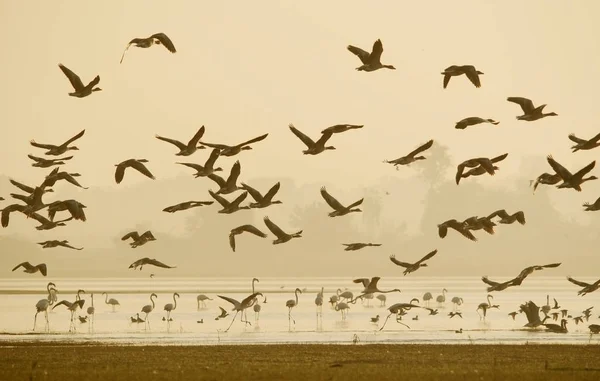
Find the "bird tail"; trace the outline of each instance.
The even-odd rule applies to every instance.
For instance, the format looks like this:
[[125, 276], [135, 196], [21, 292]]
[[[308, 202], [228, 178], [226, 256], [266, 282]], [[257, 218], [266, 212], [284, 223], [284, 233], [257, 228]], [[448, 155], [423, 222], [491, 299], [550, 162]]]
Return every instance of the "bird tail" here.
[[301, 230], [297, 232], [290, 235], [294, 238], [298, 238], [303, 236], [301, 235], [303, 231]]

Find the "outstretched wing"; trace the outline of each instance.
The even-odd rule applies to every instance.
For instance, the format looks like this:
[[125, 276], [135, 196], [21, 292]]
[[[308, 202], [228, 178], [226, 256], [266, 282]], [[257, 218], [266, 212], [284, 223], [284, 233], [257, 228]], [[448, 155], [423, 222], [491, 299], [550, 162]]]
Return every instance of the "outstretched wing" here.
[[80, 138], [85, 134], [85, 129], [79, 133], [68, 140], [61, 145], [62, 146], [67, 146], [71, 143]]
[[352, 45], [348, 45], [347, 48], [350, 52], [354, 54], [360, 59], [363, 64], [368, 64], [369, 60], [370, 54], [362, 49], [354, 46]]
[[[240, 302], [232, 298], [224, 296], [218, 295], [217, 296], [224, 300], [230, 302], [234, 307], [233, 311], [234, 310], [240, 307]], [[225, 310], [221, 308], [222, 312]]]
[[582, 287], [586, 287], [591, 286], [589, 285], [591, 284], [580, 281], [578, 281], [570, 277], [567, 277], [567, 280], [574, 284], [579, 286]]
[[260, 193], [260, 192], [248, 185], [244, 183], [241, 183], [241, 187], [249, 193], [256, 202], [260, 202], [263, 198], [263, 197]]
[[166, 268], [175, 268], [175, 266], [170, 266], [163, 263], [155, 259], [149, 259], [147, 262], [148, 265], [153, 265], [157, 267]]
[[434, 140], [432, 140], [434, 139], [430, 140], [416, 149], [409, 153], [407, 156], [411, 157], [416, 155], [432, 147]]
[[229, 243], [231, 248], [234, 253], [235, 251], [236, 246], [235, 239], [235, 234], [231, 233], [229, 235]]
[[82, 82], [79, 76], [77, 75], [65, 66], [61, 64], [57, 65], [67, 77], [75, 90], [78, 91], [82, 90], [85, 87]]
[[[207, 177], [217, 183], [218, 186], [219, 184], [219, 187], [222, 187], [226, 185], [226, 181], [223, 178], [216, 174], [212, 173], [207, 176]], [[232, 169], [233, 171], [233, 168]]]
[[271, 221], [268, 216], [264, 216], [264, 222], [267, 227], [275, 236], [279, 237], [283, 237], [287, 235], [284, 231]]
[[310, 148], [315, 145], [315, 142], [310, 138], [306, 135], [300, 131], [291, 124], [290, 123], [289, 127], [292, 132], [309, 148]]
[[221, 196], [217, 194], [216, 194], [210, 190], [208, 191], [211, 196], [212, 197], [224, 208], [228, 207], [230, 204], [230, 202]]
[[199, 141], [202, 137], [205, 132], [205, 128], [206, 127], [202, 126], [201, 127], [192, 138], [189, 142], [188, 145], [191, 147], [196, 147]]
[[176, 140], [164, 137], [157, 135], [155, 135], [156, 138], [163, 141], [170, 143], [176, 146], [181, 150], [183, 150], [187, 148], [187, 146], [181, 142]]
[[22, 266], [23, 267], [26, 269], [29, 269], [33, 267], [29, 262], [22, 262], [13, 268], [12, 271], [14, 271], [18, 269], [18, 268]]
[[376, 62], [380, 62], [380, 58], [382, 54], [383, 50], [382, 41], [379, 39], [375, 41], [373, 45], [371, 55], [370, 53], [369, 61], [372, 63]]
[[235, 146], [240, 147], [241, 147], [257, 142], [264, 140], [268, 135], [268, 133], [263, 135], [262, 135], [244, 142], [237, 145]]
[[131, 238], [135, 241], [139, 240], [140, 238], [138, 232], [134, 231], [132, 231], [123, 236], [123, 237], [120, 239], [124, 241], [130, 238]]
[[539, 267], [546, 268], [555, 268], [560, 266], [562, 264], [560, 263], [551, 263], [553, 264], [542, 265]]
[[43, 144], [35, 142], [35, 140], [30, 140], [30, 144], [35, 147], [40, 148], [47, 149], [51, 149], [55, 147], [54, 145], [48, 144]]
[[228, 178], [227, 183], [231, 183], [231, 185], [235, 185], [240, 174], [241, 170], [241, 165], [239, 161], [236, 161], [232, 167]]
[[[571, 140], [576, 143], [582, 144], [580, 143], [585, 143], [588, 142], [584, 139], [579, 138], [574, 134], [569, 134], [568, 137]], [[600, 133], [599, 135], [596, 136], [600, 136]]]
[[553, 158], [551, 155], [547, 155], [547, 160], [550, 165], [556, 173], [560, 176], [563, 181], [567, 180], [572, 177], [572, 174], [564, 167], [555, 160]]
[[30, 194], [34, 192], [34, 188], [28, 186], [16, 181], [17, 180], [9, 179], [10, 183], [22, 190]]
[[501, 218], [505, 218], [509, 217], [509, 214], [504, 210], [506, 209], [500, 209], [502, 210], [498, 210], [489, 215], [486, 219], [490, 220], [495, 217], [497, 216]]
[[535, 108], [532, 101], [529, 99], [521, 97], [509, 97], [508, 96], [507, 101], [518, 104], [522, 109], [525, 115], [531, 112], [535, 109]]
[[344, 209], [344, 206], [332, 196], [327, 192], [325, 187], [322, 187], [320, 191], [320, 192], [322, 196], [329, 206], [335, 210], [339, 210]]
[[176, 48], [175, 48], [173, 43], [167, 35], [163, 33], [156, 33], [149, 37], [159, 40], [161, 44], [165, 46], [171, 53], [176, 53]]
[[251, 233], [262, 238], [268, 237], [267, 236], [267, 235], [254, 226], [249, 224], [239, 227], [244, 231], [250, 233]]
[[437, 254], [437, 249], [433, 251], [424, 256], [424, 257], [417, 262], [415, 263], [418, 264], [419, 264], [431, 258], [436, 254]]
[[496, 163], [505, 159], [508, 155], [508, 153], [505, 153], [505, 154], [495, 157], [489, 160], [493, 163]]
[[280, 182], [277, 182], [276, 184], [271, 187], [271, 188], [264, 197], [264, 199], [269, 201], [272, 200], [275, 195], [279, 191], [280, 187]]
[[581, 178], [595, 167], [595, 161], [594, 161], [590, 163], [583, 168], [578, 171], [574, 174], [574, 177], [579, 178]]
[[489, 280], [487, 276], [483, 276], [481, 279], [483, 282], [491, 286], [496, 286], [502, 284], [499, 282], [497, 282]]
[[220, 155], [220, 151], [218, 148], [214, 148], [211, 153], [208, 159], [205, 164], [205, 167], [213, 167], [217, 159]]
[[142, 162], [138, 161], [135, 161], [131, 163], [131, 167], [135, 169], [146, 176], [152, 179], [155, 179], [154, 175], [152, 174]]
[[411, 264], [409, 263], [400, 261], [396, 259], [394, 255], [392, 255], [389, 257], [390, 261], [399, 266], [406, 268], [410, 266]]

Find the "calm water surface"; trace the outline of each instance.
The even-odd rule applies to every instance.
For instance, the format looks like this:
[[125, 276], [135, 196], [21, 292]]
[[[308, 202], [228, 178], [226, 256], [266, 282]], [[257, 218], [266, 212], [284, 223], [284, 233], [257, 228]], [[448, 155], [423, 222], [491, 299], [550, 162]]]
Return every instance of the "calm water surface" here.
[[[352, 343], [355, 334], [360, 343], [437, 343], [457, 344], [522, 343], [599, 344], [599, 337], [590, 338], [588, 324], [600, 324], [600, 311], [595, 311], [588, 322], [577, 325], [569, 318], [568, 334], [547, 333], [541, 329], [533, 330], [521, 329], [527, 321], [523, 314], [518, 314], [515, 321], [507, 313], [519, 310], [520, 303], [532, 300], [540, 307], [546, 304], [546, 295], [550, 296], [550, 306], [554, 305], [553, 298], [574, 317], [582, 315], [582, 310], [596, 305], [600, 292], [577, 297], [578, 287], [571, 284], [563, 277], [530, 276], [521, 286], [494, 293], [493, 303], [501, 308], [489, 310], [486, 321], [482, 321], [476, 311], [478, 305], [486, 301], [485, 285], [476, 277], [432, 278], [422, 277], [384, 278], [378, 283], [381, 290], [400, 288], [402, 293], [388, 293], [386, 307], [377, 299], [351, 304], [345, 320], [327, 302], [338, 288], [360, 294], [363, 285], [352, 283], [350, 278], [262, 278], [255, 285], [257, 291], [264, 293], [268, 303], [262, 303], [258, 321], [252, 308], [247, 310], [247, 318], [253, 324], [247, 326], [237, 317], [229, 332], [225, 332], [234, 314], [231, 304], [217, 297], [221, 295], [241, 300], [251, 293], [251, 278], [149, 278], [144, 280], [123, 278], [81, 279], [56, 279], [34, 278], [0, 280], [0, 300], [4, 309], [0, 319], [0, 340], [31, 342], [88, 342], [112, 344], [206, 345], [225, 344], [312, 343]], [[62, 305], [49, 313], [50, 331], [44, 333], [44, 315], [39, 313], [36, 330], [32, 330], [36, 303], [46, 296], [47, 281], [54, 281], [59, 291], [58, 300], [74, 301], [77, 289], [86, 290], [84, 308], [76, 312], [76, 333], [69, 333], [70, 312]], [[421, 299], [426, 291], [435, 296], [429, 307], [438, 308], [439, 314], [432, 316], [424, 309], [413, 309], [401, 319], [410, 329], [396, 322], [393, 315], [383, 330], [378, 331], [389, 313], [386, 308], [397, 302], [408, 302], [414, 297]], [[153, 292], [158, 295], [155, 308], [149, 315], [150, 325], [131, 323], [130, 318], [150, 302], [149, 295]], [[297, 323], [289, 325], [286, 301], [294, 298], [295, 287], [304, 290], [291, 314]], [[173, 303], [172, 292], [180, 293], [170, 324], [161, 320], [165, 315], [164, 304]], [[79, 322], [77, 316], [84, 316], [91, 303], [90, 293], [94, 293], [94, 325]], [[322, 286], [326, 289], [321, 321], [317, 319], [315, 298]], [[463, 312], [463, 319], [446, 315], [456, 307], [449, 301], [455, 296], [462, 297], [465, 302], [457, 309]], [[114, 313], [101, 292], [108, 292], [110, 297], [121, 302]], [[196, 298], [200, 293], [212, 298], [199, 308]], [[447, 288], [446, 303], [438, 304], [434, 299]], [[230, 312], [230, 316], [220, 320], [214, 320], [220, 314], [219, 306]], [[371, 323], [370, 318], [380, 314], [380, 324]], [[581, 278], [592, 283], [596, 279]], [[454, 332], [462, 328], [463, 334]]]

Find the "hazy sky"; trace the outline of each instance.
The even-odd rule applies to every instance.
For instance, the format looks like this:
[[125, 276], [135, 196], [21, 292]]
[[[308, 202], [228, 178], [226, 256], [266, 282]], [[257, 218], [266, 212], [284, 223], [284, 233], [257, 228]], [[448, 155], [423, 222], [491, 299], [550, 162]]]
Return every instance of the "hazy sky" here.
[[[314, 183], [313, 194], [289, 195], [286, 204], [321, 202], [318, 184], [334, 184], [343, 203], [360, 198], [359, 189], [415, 176], [414, 168], [395, 169], [381, 161], [400, 157], [431, 138], [448, 147], [455, 165], [470, 157], [508, 155], [497, 175], [474, 180], [491, 187], [526, 187], [528, 183], [512, 184], [524, 167], [530, 176], [551, 171], [544, 157], [549, 154], [574, 171], [596, 158], [596, 151], [570, 153], [569, 132], [587, 139], [598, 133], [600, 64], [599, 27], [595, 20], [600, 4], [594, 1], [566, 2], [530, 1], [459, 1], [435, 3], [342, 1], [214, 2], [140, 0], [119, 2], [62, 1], [58, 2], [0, 2], [0, 31], [4, 38], [0, 93], [3, 148], [0, 152], [1, 174], [34, 186], [51, 170], [31, 167], [28, 152], [42, 157], [44, 152], [29, 145], [29, 140], [58, 144], [86, 128], [86, 135], [75, 144], [81, 149], [63, 170], [82, 173], [81, 182], [96, 194], [133, 191], [164, 198], [157, 211], [143, 220], [173, 217], [157, 226], [182, 226], [186, 216], [166, 216], [159, 209], [189, 199], [210, 200], [206, 190], [215, 188], [211, 180], [191, 178], [192, 170], [175, 165], [177, 148], [154, 138], [155, 133], [187, 142], [202, 124], [206, 127], [204, 142], [235, 144], [267, 132], [269, 137], [236, 157], [218, 159], [226, 174], [237, 158], [242, 162], [241, 180], [293, 178], [298, 187]], [[101, 208], [102, 219], [91, 225], [96, 233], [101, 223], [110, 241], [133, 225], [136, 214], [153, 207], [142, 197], [127, 204], [128, 210], [121, 210], [113, 204], [88, 205], [89, 216]], [[334, 136], [329, 142], [338, 148], [313, 157], [301, 154], [305, 146], [288, 129], [289, 122], [315, 139], [323, 128], [338, 123], [364, 124], [365, 128]], [[587, 183], [582, 193], [560, 191], [552, 196], [561, 212], [579, 221], [590, 222], [579, 207], [583, 201], [594, 201], [600, 194], [600, 181]], [[345, 48], [349, 43], [369, 50], [378, 37], [384, 44], [382, 62], [396, 66], [396, 71], [357, 72], [360, 61]], [[99, 73], [101, 91], [81, 100], [66, 95], [73, 90], [57, 65], [61, 62], [79, 75], [85, 84]], [[516, 121], [521, 108], [505, 100], [509, 96], [527, 97], [560, 115], [533, 122]], [[159, 46], [148, 49], [130, 48], [122, 64], [118, 62], [128, 40], [159, 32], [167, 33], [177, 48], [176, 55]], [[485, 73], [481, 77], [482, 87], [477, 89], [464, 77], [454, 77], [446, 90], [442, 89], [442, 70], [451, 65], [472, 64]], [[129, 170], [120, 186], [114, 183], [114, 164], [130, 158], [146, 158], [157, 182]], [[500, 120], [498, 127], [486, 124], [455, 131], [454, 123], [470, 115]], [[12, 224], [0, 233], [5, 236], [15, 233], [38, 234], [27, 220]], [[171, 198], [169, 188], [158, 182], [184, 176], [189, 185]], [[85, 191], [61, 184], [59, 199], [75, 198], [86, 204]], [[418, 220], [422, 207], [416, 199], [398, 219]], [[200, 151], [183, 161], [205, 162], [209, 151]], [[4, 177], [0, 195], [6, 198], [12, 189]], [[75, 236], [95, 235], [80, 229]], [[453, 168], [440, 176], [454, 177]]]

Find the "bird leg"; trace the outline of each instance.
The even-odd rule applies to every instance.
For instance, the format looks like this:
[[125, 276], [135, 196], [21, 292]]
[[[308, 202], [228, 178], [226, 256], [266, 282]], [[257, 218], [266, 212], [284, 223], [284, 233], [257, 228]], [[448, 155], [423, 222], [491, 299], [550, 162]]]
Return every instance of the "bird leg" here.
[[387, 323], [387, 322], [389, 318], [393, 313], [390, 313], [387, 317], [384, 323], [380, 329], [379, 330], [379, 331], [383, 330], [383, 329]]
[[246, 316], [246, 320], [244, 320], [245, 309], [240, 316], [240, 321], [245, 323], [247, 325], [251, 325], [251, 322], [248, 321]]
[[224, 332], [228, 332], [228, 331], [231, 327], [236, 318], [238, 313], [240, 312], [238, 311], [236, 311], [236, 313], [231, 321], [230, 325], [228, 327]]
[[34, 315], [34, 320], [33, 331], [35, 331], [36, 326], [36, 322], [37, 316], [39, 312], [35, 312], [37, 313]]

